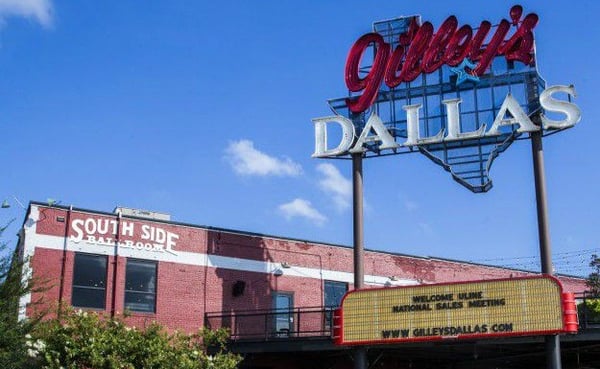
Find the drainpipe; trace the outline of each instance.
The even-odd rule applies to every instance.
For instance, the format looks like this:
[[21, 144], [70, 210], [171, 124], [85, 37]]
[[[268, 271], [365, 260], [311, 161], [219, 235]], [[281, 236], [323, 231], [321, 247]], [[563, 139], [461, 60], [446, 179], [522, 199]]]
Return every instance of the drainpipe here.
[[65, 277], [66, 269], [66, 265], [67, 251], [69, 232], [71, 215], [73, 208], [71, 204], [67, 212], [66, 222], [65, 227], [63, 248], [63, 252], [61, 264], [60, 284], [59, 297], [59, 302], [58, 311], [57, 315], [60, 320], [61, 317], [64, 294]]
[[116, 294], [117, 280], [118, 272], [117, 274], [118, 264], [118, 253], [119, 239], [121, 223], [121, 219], [122, 215], [120, 211], [117, 214], [117, 224], [115, 238], [114, 252], [113, 271], [112, 292], [111, 311], [110, 316], [113, 317], [115, 316], [116, 308]]

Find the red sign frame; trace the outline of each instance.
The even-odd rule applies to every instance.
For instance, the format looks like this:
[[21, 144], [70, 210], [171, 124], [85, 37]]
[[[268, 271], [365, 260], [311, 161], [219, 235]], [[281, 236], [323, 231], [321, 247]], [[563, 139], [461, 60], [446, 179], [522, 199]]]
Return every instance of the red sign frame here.
[[[561, 282], [555, 277], [548, 275], [535, 276], [487, 280], [467, 281], [426, 285], [412, 286], [389, 287], [369, 289], [354, 290], [347, 293], [342, 300], [341, 307], [335, 310], [333, 317], [333, 340], [336, 345], [354, 346], [361, 345], [383, 344], [421, 342], [432, 342], [451, 339], [464, 340], [496, 338], [501, 338], [523, 336], [549, 335], [569, 333], [573, 334], [578, 332], [578, 321], [576, 304], [573, 293], [564, 292]], [[560, 295], [562, 322], [562, 327], [557, 329], [526, 331], [514, 331], [490, 333], [471, 333], [452, 335], [431, 335], [419, 337], [401, 338], [393, 338], [344, 341], [344, 303], [348, 297], [357, 293], [374, 292], [380, 290], [414, 289], [420, 287], [460, 286], [462, 285], [480, 283], [494, 283], [498, 282], [531, 280], [533, 279], [543, 279], [550, 280], [558, 286]]]

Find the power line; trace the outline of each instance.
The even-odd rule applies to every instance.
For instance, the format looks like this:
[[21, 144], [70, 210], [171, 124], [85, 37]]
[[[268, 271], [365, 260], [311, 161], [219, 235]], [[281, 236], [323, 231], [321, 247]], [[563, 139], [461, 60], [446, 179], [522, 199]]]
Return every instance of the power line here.
[[[593, 271], [590, 266], [591, 256], [595, 254], [600, 254], [600, 248], [594, 248], [592, 249], [587, 249], [563, 252], [553, 254], [553, 266], [556, 273], [577, 275], [580, 276], [587, 276]], [[483, 259], [473, 261], [471, 262], [481, 263], [483, 262], [492, 264], [496, 266], [514, 269], [529, 270], [538, 270], [540, 266], [539, 256], [519, 256], [517, 257], [510, 257]]]

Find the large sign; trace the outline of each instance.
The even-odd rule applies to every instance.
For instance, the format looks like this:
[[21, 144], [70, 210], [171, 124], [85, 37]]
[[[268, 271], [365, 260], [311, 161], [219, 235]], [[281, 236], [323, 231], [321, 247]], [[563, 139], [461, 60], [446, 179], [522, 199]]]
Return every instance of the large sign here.
[[566, 298], [571, 294], [563, 294], [560, 282], [551, 276], [525, 278], [402, 287], [357, 290], [349, 292], [342, 301], [341, 307], [336, 313], [335, 340], [337, 344], [349, 345], [439, 340], [444, 339], [474, 339], [511, 336], [542, 335], [571, 332], [577, 332], [577, 315], [574, 302]]
[[312, 156], [318, 158], [349, 158], [352, 154], [368, 157], [420, 152], [449, 172], [456, 181], [475, 192], [487, 192], [492, 186], [489, 171], [494, 160], [516, 140], [528, 138], [531, 133], [538, 132], [545, 135], [572, 127], [581, 120], [581, 111], [571, 100], [577, 95], [572, 85], [548, 86], [538, 73], [533, 32], [540, 18], [534, 13], [523, 14], [523, 7], [516, 5], [509, 10], [509, 20], [503, 18], [495, 25], [483, 20], [477, 28], [460, 24], [455, 16], [448, 17], [436, 30], [430, 22], [421, 22], [420, 16], [403, 17], [374, 23], [373, 31], [362, 36], [350, 47], [343, 76], [350, 96], [328, 100], [335, 115], [313, 119], [315, 135], [315, 150]]
[[76, 243], [82, 242], [114, 248], [115, 247], [143, 251], [176, 254], [175, 248], [179, 235], [168, 231], [156, 225], [145, 224], [123, 219], [113, 219], [105, 218], [90, 217], [83, 219], [72, 219], [71, 224], [72, 233], [68, 239]]
[[[574, 86], [553, 86], [540, 93], [539, 104], [545, 111], [563, 114], [563, 120], [552, 120], [542, 113], [540, 117], [542, 126], [535, 125], [517, 101], [510, 93], [506, 95], [489, 129], [485, 129], [489, 124], [483, 121], [477, 130], [469, 132], [462, 132], [460, 118], [460, 98], [442, 100], [446, 117], [446, 127], [439, 129], [437, 133], [428, 137], [422, 137], [420, 130], [420, 112], [422, 104], [407, 105], [402, 107], [406, 114], [406, 139], [402, 142], [397, 142], [374, 111], [367, 121], [359, 136], [356, 135], [355, 126], [351, 120], [342, 116], [334, 116], [314, 119], [315, 129], [315, 150], [313, 157], [327, 157], [357, 153], [363, 153], [368, 145], [376, 151], [393, 150], [403, 147], [423, 146], [460, 141], [476, 140], [480, 138], [498, 136], [502, 134], [501, 127], [508, 126], [515, 126], [518, 133], [555, 129], [563, 129], [572, 127], [579, 121], [581, 115], [578, 107], [574, 104], [567, 101], [561, 101], [553, 98], [554, 94], [563, 93], [569, 96], [575, 96]], [[337, 123], [342, 129], [342, 140], [335, 148], [328, 148], [327, 133], [327, 126], [331, 123]]]
[[[487, 37], [492, 27], [490, 21], [482, 21], [474, 36], [472, 26], [464, 25], [459, 28], [456, 16], [449, 16], [435, 33], [431, 22], [426, 22], [419, 26], [419, 17], [407, 17], [408, 29], [400, 34], [394, 48], [377, 32], [368, 33], [359, 38], [351, 48], [347, 60], [345, 71], [346, 85], [351, 92], [364, 92], [359, 97], [346, 99], [351, 113], [361, 113], [374, 103], [380, 85], [384, 81], [388, 87], [393, 88], [404, 82], [414, 81], [421, 73], [433, 73], [444, 65], [455, 67], [461, 65], [463, 73], [458, 72], [459, 76], [458, 85], [466, 80], [478, 81], [491, 65], [495, 56], [502, 56], [508, 61], [519, 61], [530, 66], [534, 61], [534, 41], [533, 30], [538, 22], [538, 16], [533, 13], [528, 14], [521, 22], [522, 6], [514, 6], [509, 13], [516, 30], [508, 39], [511, 23], [503, 18], [498, 24], [492, 37]], [[372, 43], [375, 53], [373, 64], [366, 76], [361, 77], [360, 68], [361, 59]], [[485, 39], [490, 40], [484, 47]]]

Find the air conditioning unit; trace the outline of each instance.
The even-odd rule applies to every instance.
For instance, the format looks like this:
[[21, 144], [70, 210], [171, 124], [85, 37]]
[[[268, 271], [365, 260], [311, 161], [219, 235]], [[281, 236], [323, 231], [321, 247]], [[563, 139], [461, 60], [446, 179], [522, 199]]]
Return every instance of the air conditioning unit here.
[[163, 213], [152, 211], [122, 207], [119, 206], [114, 209], [114, 213], [120, 213], [125, 216], [129, 216], [157, 220], [168, 221], [172, 220], [170, 214]]

